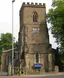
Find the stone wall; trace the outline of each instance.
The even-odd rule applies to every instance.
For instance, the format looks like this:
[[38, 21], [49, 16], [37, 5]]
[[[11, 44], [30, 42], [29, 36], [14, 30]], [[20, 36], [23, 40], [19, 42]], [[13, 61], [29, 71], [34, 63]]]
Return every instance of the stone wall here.
[[[46, 19], [45, 21], [46, 17], [46, 8], [44, 3], [44, 5], [38, 4], [32, 4], [34, 3], [31, 4], [27, 3], [26, 5], [24, 2], [20, 10], [20, 38], [19, 36], [20, 40], [21, 43], [19, 44], [21, 44], [20, 49], [20, 51], [21, 55], [23, 51], [24, 53], [25, 64], [26, 70], [27, 70], [31, 72], [34, 71], [38, 71], [43, 73], [43, 72], [48, 70], [48, 64], [49, 66], [48, 62], [48, 58], [49, 46], [49, 40], [48, 29], [46, 23]], [[42, 67], [40, 69], [36, 68], [33, 67], [36, 62], [35, 60], [35, 58], [36, 60], [35, 55], [37, 51], [39, 55], [39, 64], [42, 64]], [[37, 22], [34, 22], [33, 19], [33, 14], [34, 10], [38, 15], [38, 17]], [[38, 29], [38, 34], [34, 34], [33, 30], [35, 29]]]

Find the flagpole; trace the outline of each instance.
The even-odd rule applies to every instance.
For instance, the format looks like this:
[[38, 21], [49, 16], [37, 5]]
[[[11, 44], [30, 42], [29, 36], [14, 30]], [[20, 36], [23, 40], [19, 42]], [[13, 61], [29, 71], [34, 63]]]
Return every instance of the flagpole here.
[[13, 31], [14, 19], [13, 20], [14, 13], [13, 15], [14, 10], [14, 6], [13, 5], [15, 4], [13, 4], [15, 1], [16, 0], [12, 0], [12, 71], [12, 75], [14, 75], [14, 42]]

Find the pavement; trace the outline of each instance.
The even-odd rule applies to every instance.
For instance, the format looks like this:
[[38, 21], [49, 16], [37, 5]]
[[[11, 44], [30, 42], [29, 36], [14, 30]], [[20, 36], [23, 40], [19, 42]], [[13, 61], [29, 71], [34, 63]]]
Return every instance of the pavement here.
[[0, 78], [64, 78], [64, 73], [58, 73], [56, 74], [50, 74], [38, 75], [23, 75], [19, 76], [19, 75], [7, 76], [0, 76]]
[[[35, 76], [40, 77], [51, 76], [62, 75], [64, 75], [64, 72], [61, 72], [57, 73], [49, 73], [39, 74], [31, 75], [21, 74], [20, 76], [25, 77], [37, 77]], [[12, 75], [14, 76], [18, 76], [20, 75]]]
[[20, 77], [25, 78], [23, 77], [29, 78], [33, 78], [31, 77], [36, 78], [38, 78], [51, 76], [58, 76], [63, 75], [63, 78], [64, 78], [64, 72], [57, 72], [59, 73], [55, 72], [57, 73], [53, 72], [55, 73], [51, 72], [50, 73], [46, 73], [40, 74], [31, 75], [21, 74], [20, 76], [18, 75], [9, 76], [1, 75], [0, 78], [3, 78], [1, 77], [6, 78], [22, 78]]

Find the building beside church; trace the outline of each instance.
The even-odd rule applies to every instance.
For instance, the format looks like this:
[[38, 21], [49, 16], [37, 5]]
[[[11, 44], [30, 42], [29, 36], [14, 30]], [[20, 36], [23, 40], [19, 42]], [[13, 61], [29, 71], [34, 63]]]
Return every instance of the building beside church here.
[[[2, 51], [1, 62], [1, 72], [7, 72], [8, 75], [11, 75], [12, 73], [12, 49], [7, 49], [9, 50], [4, 50]], [[14, 48], [14, 73], [18, 72], [17, 71], [17, 67], [19, 66], [19, 54], [17, 53], [19, 53], [17, 48]]]
[[19, 50], [20, 54], [20, 66], [24, 73], [28, 74], [31, 73], [36, 73], [40, 74], [38, 73], [43, 73], [47, 71], [53, 71], [54, 69], [53, 70], [54, 66], [54, 62], [53, 55], [51, 47], [49, 43], [49, 37], [48, 30], [46, 22], [46, 7], [44, 3], [43, 2], [43, 6], [40, 2], [39, 4], [35, 3], [36, 4], [30, 3], [32, 4], [28, 3], [26, 4], [24, 3], [23, 3], [21, 8], [20, 11], [20, 27], [19, 38], [20, 52]]

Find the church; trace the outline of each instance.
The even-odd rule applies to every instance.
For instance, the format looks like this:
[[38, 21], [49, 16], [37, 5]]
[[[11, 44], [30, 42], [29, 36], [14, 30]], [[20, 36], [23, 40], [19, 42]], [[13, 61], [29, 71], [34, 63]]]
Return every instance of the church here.
[[[48, 72], [58, 72], [59, 70], [58, 66], [55, 64], [55, 60], [56, 58], [55, 53], [57, 53], [55, 48], [54, 50], [49, 42], [49, 37], [48, 30], [46, 22], [46, 7], [45, 3], [41, 4], [42, 3], [37, 4], [39, 3], [32, 3], [26, 2], [28, 3], [23, 3], [21, 8], [20, 9], [19, 13], [20, 21], [20, 25], [19, 36], [18, 40], [19, 44], [17, 49], [17, 46], [14, 50], [14, 74], [23, 74], [21, 73], [26, 74], [42, 74]], [[1, 67], [1, 71], [6, 72], [8, 72], [9, 75], [11, 75], [12, 69], [12, 49], [8, 49], [10, 50], [3, 50], [1, 58], [1, 63], [2, 61]]]
[[19, 55], [20, 61], [20, 67], [23, 71], [23, 73], [27, 74], [36, 73], [34, 74], [38, 73], [36, 74], [43, 73], [49, 71], [53, 71], [54, 69], [54, 58], [53, 60], [54, 55], [52, 51], [51, 46], [49, 43], [49, 37], [48, 30], [46, 22], [46, 8], [45, 3], [41, 4], [42, 3], [37, 4], [39, 3], [34, 3], [36, 4], [32, 3], [30, 4], [28, 1], [26, 5], [26, 3], [23, 3], [19, 13], [21, 14], [19, 14], [20, 18], [20, 24], [19, 39], [19, 47], [20, 45], [19, 50], [20, 57]]

